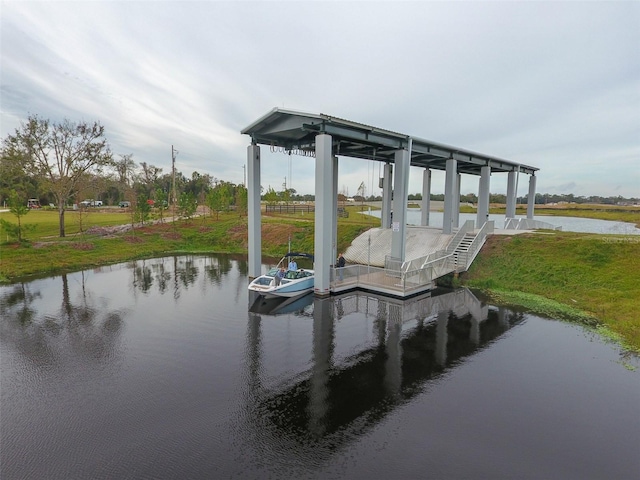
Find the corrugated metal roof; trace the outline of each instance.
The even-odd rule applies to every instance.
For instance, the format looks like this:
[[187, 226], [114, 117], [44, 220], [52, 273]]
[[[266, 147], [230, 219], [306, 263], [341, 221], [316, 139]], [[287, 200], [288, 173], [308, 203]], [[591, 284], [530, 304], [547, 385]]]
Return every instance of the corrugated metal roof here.
[[395, 152], [400, 149], [408, 149], [411, 142], [411, 166], [446, 170], [446, 159], [453, 158], [457, 160], [458, 172], [479, 175], [482, 167], [488, 165], [495, 172], [520, 171], [527, 174], [534, 174], [538, 168], [457, 147], [435, 142], [325, 114], [316, 114], [275, 108], [240, 132], [251, 136], [253, 143], [278, 147], [290, 152], [313, 155], [315, 151], [315, 136], [321, 133], [332, 134], [334, 154], [344, 156], [394, 163]]

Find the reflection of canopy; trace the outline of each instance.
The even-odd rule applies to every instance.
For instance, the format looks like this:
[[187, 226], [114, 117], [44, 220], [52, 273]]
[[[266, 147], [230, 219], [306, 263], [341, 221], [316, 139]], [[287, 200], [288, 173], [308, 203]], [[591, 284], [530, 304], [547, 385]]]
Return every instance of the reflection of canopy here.
[[[484, 347], [520, 321], [522, 317], [516, 314], [507, 316], [504, 311], [486, 311], [486, 319], [476, 319], [472, 312], [480, 310], [469, 304], [465, 312], [447, 310], [438, 312], [436, 318], [418, 317], [418, 325], [409, 330], [401, 331], [404, 316], [397, 301], [392, 301], [385, 305], [377, 298], [380, 314], [376, 318], [375, 324], [381, 333], [378, 337], [378, 343], [345, 359], [338, 365], [334, 364], [334, 313], [341, 310], [341, 297], [331, 299], [315, 299], [314, 312], [313, 366], [302, 377], [280, 389], [262, 392], [257, 397], [262, 419], [277, 430], [275, 438], [292, 436], [307, 445], [328, 442], [333, 446], [377, 423], [398, 406], [408, 401], [423, 390], [426, 385]], [[414, 302], [410, 307], [411, 311], [428, 311], [435, 298], [425, 298], [416, 303], [425, 303], [422, 308]], [[367, 309], [367, 301], [362, 297], [358, 303]], [[441, 297], [454, 297], [455, 292]], [[436, 299], [437, 303], [447, 299]]]

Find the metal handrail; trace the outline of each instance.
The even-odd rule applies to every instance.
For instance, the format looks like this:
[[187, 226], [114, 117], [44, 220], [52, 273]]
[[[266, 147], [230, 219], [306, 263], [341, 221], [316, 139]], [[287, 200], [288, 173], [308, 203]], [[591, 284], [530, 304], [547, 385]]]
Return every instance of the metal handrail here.
[[474, 220], [467, 220], [465, 223], [458, 231], [451, 240], [448, 245], [446, 249], [446, 253], [452, 253], [455, 251], [465, 235], [474, 229]]
[[[455, 248], [449, 248], [437, 251], [423, 257], [402, 263], [397, 259], [390, 256], [385, 256], [385, 265], [393, 268], [384, 268], [366, 265], [350, 265], [342, 268], [336, 267], [331, 268], [330, 283], [339, 282], [339, 286], [351, 288], [365, 287], [392, 288], [406, 294], [433, 283], [436, 279], [450, 273], [455, 272], [459, 253], [455, 251], [464, 236], [473, 230], [474, 222], [469, 219], [453, 238], [449, 245], [453, 246], [456, 239]], [[487, 234], [492, 233], [494, 226], [494, 222], [486, 222], [475, 237], [468, 250], [465, 264], [466, 268], [475, 257], [486, 239]], [[377, 273], [381, 275], [371, 275]]]
[[523, 230], [544, 229], [555, 230], [562, 231], [562, 226], [556, 226], [547, 222], [532, 219], [524, 218], [516, 218], [510, 217], [505, 220], [504, 229], [507, 230]]
[[494, 231], [494, 221], [489, 221], [485, 222], [476, 235], [473, 240], [469, 245], [467, 250], [465, 253], [464, 271], [468, 270], [473, 261], [486, 241], [486, 237]]

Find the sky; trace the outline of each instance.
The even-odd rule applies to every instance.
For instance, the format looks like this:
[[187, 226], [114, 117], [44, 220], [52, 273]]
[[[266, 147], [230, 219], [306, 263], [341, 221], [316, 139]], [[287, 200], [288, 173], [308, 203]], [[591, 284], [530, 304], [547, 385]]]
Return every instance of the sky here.
[[[194, 171], [233, 183], [244, 183], [249, 137], [239, 132], [275, 108], [325, 114], [537, 167], [537, 193], [640, 197], [640, 2], [520, 1], [435, 2], [305, 1], [165, 1], [0, 1], [0, 133], [4, 139], [32, 114], [52, 121], [101, 122], [115, 158], [131, 153], [135, 162], [155, 165], [170, 173], [172, 145], [178, 152], [175, 167], [189, 178]], [[284, 184], [302, 194], [314, 194], [314, 158], [273, 153], [261, 147], [261, 186], [281, 191]], [[339, 158], [339, 191], [352, 196], [364, 182], [366, 195], [379, 195], [380, 164], [366, 160]], [[492, 174], [491, 193], [506, 193], [507, 174]], [[421, 193], [422, 172], [412, 166], [408, 193]], [[461, 193], [478, 193], [478, 177], [462, 175]], [[432, 193], [444, 193], [444, 173], [433, 173]], [[528, 192], [528, 175], [519, 176], [518, 196]]]

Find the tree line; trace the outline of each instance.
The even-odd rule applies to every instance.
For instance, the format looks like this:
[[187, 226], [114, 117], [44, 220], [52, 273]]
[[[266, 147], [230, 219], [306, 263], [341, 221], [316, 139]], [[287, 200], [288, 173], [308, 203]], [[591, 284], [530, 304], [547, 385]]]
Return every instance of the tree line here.
[[137, 220], [145, 222], [152, 207], [161, 210], [171, 208], [179, 214], [189, 217], [194, 213], [198, 204], [208, 206], [212, 211], [219, 212], [235, 208], [246, 212], [247, 192], [243, 184], [238, 185], [195, 171], [188, 177], [179, 171], [164, 173], [162, 168], [146, 162], [136, 163], [132, 154], [113, 155], [106, 139], [104, 127], [98, 122], [83, 122], [77, 123], [67, 120], [57, 123], [32, 115], [11, 135], [3, 139], [0, 154], [0, 204], [9, 206], [17, 212], [22, 212], [20, 206], [27, 206], [27, 199], [36, 198], [44, 205], [54, 205], [59, 215], [59, 232], [61, 237], [65, 237], [64, 218], [65, 211], [79, 205], [86, 199], [101, 201], [103, 205], [119, 205], [122, 201], [136, 211]]
[[[101, 201], [105, 205], [117, 205], [124, 200], [135, 209], [141, 222], [147, 218], [152, 204], [158, 209], [170, 208], [182, 215], [189, 217], [194, 213], [198, 204], [207, 206], [214, 212], [236, 209], [243, 213], [247, 208], [247, 191], [245, 185], [228, 182], [194, 171], [189, 178], [179, 171], [165, 173], [162, 168], [146, 162], [135, 163], [132, 153], [114, 156], [105, 137], [104, 127], [97, 121], [75, 123], [67, 120], [57, 123], [32, 115], [12, 134], [3, 139], [0, 155], [0, 204], [16, 208], [27, 203], [27, 199], [36, 198], [44, 205], [53, 204], [58, 211], [60, 236], [65, 237], [64, 216], [66, 210], [86, 199]], [[605, 204], [638, 203], [638, 198], [562, 195], [536, 194], [535, 204], [564, 203], [598, 203]], [[315, 200], [313, 195], [300, 195], [293, 189], [284, 187], [280, 193], [270, 186], [261, 197], [268, 203]], [[381, 201], [381, 196], [365, 196], [363, 187], [353, 199], [359, 201]], [[476, 204], [478, 199], [474, 193], [460, 196], [460, 202]], [[490, 194], [490, 203], [506, 203], [506, 195]], [[422, 200], [422, 194], [410, 194], [408, 200]], [[444, 200], [444, 194], [431, 194], [431, 200]], [[517, 198], [518, 203], [527, 203], [527, 196]]]

